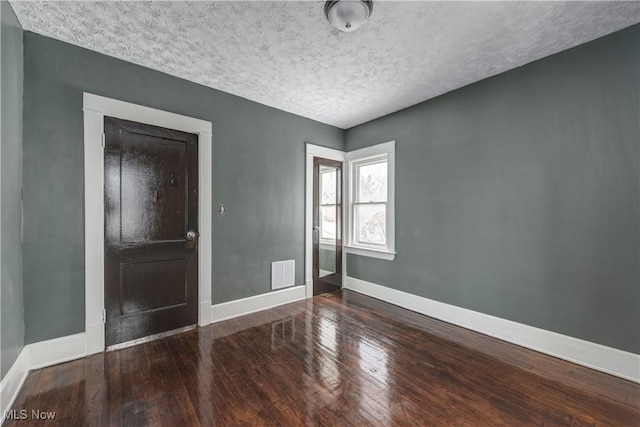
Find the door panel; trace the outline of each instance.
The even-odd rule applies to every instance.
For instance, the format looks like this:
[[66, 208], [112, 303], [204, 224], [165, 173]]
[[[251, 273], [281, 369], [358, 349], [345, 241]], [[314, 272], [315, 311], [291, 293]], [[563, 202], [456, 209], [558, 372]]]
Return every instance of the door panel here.
[[197, 263], [197, 245], [188, 245], [186, 237], [188, 230], [198, 230], [198, 160], [197, 135], [111, 118], [105, 117], [105, 276], [106, 344], [111, 345], [179, 328], [197, 323], [198, 304]]
[[314, 295], [339, 289], [342, 285], [342, 164], [339, 162], [315, 157], [314, 161], [313, 214], [313, 279]]
[[[187, 304], [187, 281], [186, 272], [188, 263], [186, 259], [170, 260], [125, 263], [121, 263], [121, 280], [122, 284], [120, 298], [122, 315], [145, 312], [161, 308]], [[170, 286], [157, 289], [156, 284], [165, 281], [172, 283], [183, 283], [183, 286]]]
[[183, 141], [155, 138], [151, 144], [148, 136], [122, 131], [121, 136], [122, 149], [121, 158], [121, 187], [127, 191], [121, 191], [121, 242], [132, 242], [178, 240], [183, 239], [186, 232], [185, 214], [187, 207], [186, 189], [184, 185], [187, 169], [187, 146]]

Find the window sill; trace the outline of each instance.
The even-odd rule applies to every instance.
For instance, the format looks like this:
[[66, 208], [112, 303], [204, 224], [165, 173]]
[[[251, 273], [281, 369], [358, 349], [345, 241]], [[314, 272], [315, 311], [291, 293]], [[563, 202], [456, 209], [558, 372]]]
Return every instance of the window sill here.
[[370, 257], [387, 260], [395, 260], [396, 252], [359, 247], [345, 245], [344, 249], [347, 253], [357, 255]]

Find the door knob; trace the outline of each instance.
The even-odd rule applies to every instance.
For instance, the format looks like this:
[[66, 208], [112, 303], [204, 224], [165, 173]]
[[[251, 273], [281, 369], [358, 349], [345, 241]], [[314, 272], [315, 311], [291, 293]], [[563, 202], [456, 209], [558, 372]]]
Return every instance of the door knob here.
[[314, 233], [315, 232], [319, 231], [319, 226], [314, 226], [313, 229]]
[[198, 232], [194, 230], [189, 230], [186, 234], [186, 245], [185, 245], [187, 249], [195, 249], [197, 244], [197, 240], [199, 236]]

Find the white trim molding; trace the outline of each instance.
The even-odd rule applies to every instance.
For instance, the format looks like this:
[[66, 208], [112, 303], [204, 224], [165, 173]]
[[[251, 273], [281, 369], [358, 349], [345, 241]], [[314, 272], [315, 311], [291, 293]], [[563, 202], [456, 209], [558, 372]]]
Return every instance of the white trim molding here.
[[[316, 145], [310, 143], [306, 143], [306, 176], [305, 181], [306, 185], [305, 196], [305, 280], [306, 298], [313, 298], [313, 161], [314, 157], [318, 157], [343, 162], [343, 210], [342, 223], [345, 224], [346, 218], [346, 209], [344, 209], [345, 181], [344, 177], [345, 175], [344, 164], [346, 153], [342, 151]], [[342, 257], [342, 268], [343, 282], [346, 275], [346, 254], [343, 250]]]
[[85, 357], [87, 353], [86, 343], [87, 341], [85, 332], [67, 336], [30, 344], [26, 346], [29, 356], [29, 370], [44, 368], [50, 366]]
[[104, 128], [104, 117], [107, 116], [198, 134], [199, 168], [199, 231], [198, 254], [199, 306], [198, 325], [203, 326], [211, 323], [212, 249], [212, 123], [207, 121], [91, 94], [83, 93], [84, 127], [85, 251], [85, 309], [86, 353], [91, 355], [105, 350], [105, 336], [103, 315], [104, 305], [104, 161], [102, 143]]
[[29, 344], [25, 346], [12, 366], [0, 383], [0, 409], [2, 413], [0, 424], [4, 422], [7, 412], [11, 407], [24, 383], [29, 371], [46, 367], [81, 358], [87, 355], [86, 348], [86, 340], [85, 333], [80, 333], [74, 335], [66, 336], [45, 341]]
[[216, 304], [210, 307], [211, 313], [212, 323], [215, 323], [273, 308], [282, 305], [306, 299], [306, 293], [304, 284], [295, 286], [254, 296], [222, 303]]
[[0, 411], [2, 411], [0, 421], [0, 425], [4, 422], [7, 415], [7, 411], [10, 410], [18, 394], [24, 383], [29, 371], [29, 359], [27, 346], [23, 348], [12, 366], [0, 382]]
[[343, 287], [419, 313], [527, 348], [622, 378], [640, 383], [640, 355], [519, 323], [425, 298], [348, 276]]

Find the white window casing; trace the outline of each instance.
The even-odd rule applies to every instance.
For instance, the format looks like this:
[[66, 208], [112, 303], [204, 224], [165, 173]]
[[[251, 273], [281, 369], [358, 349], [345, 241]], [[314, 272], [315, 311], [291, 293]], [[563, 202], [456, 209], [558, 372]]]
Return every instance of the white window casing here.
[[[346, 201], [347, 217], [344, 249], [347, 253], [389, 260], [393, 260], [396, 254], [395, 249], [395, 140], [385, 143], [372, 146], [346, 153], [346, 162], [347, 170], [344, 176], [346, 180]], [[356, 210], [361, 206], [369, 206], [373, 207], [385, 205], [385, 229], [384, 242], [375, 243], [371, 242], [361, 242], [358, 236], [356, 227], [358, 219]], [[385, 161], [387, 165], [387, 177], [386, 200], [361, 200], [359, 194], [359, 168], [377, 164]]]

